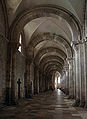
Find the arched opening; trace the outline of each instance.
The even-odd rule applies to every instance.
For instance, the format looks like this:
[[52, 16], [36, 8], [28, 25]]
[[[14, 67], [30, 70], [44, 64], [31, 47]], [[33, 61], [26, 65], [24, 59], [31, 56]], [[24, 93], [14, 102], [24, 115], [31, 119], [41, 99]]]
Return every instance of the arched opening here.
[[[40, 90], [42, 91], [49, 90], [50, 85], [53, 88], [51, 89], [55, 89], [55, 77], [54, 72], [58, 70], [59, 73], [61, 74], [64, 68], [66, 60], [68, 57], [72, 58], [73, 54], [71, 44], [70, 44], [72, 40], [75, 40], [80, 39], [81, 33], [80, 29], [80, 25], [78, 21], [71, 13], [64, 9], [59, 7], [48, 5], [49, 6], [40, 6], [36, 7], [30, 11], [25, 11], [23, 14], [19, 15], [17, 19], [16, 18], [10, 28], [11, 31], [9, 37], [10, 35], [10, 41], [15, 41], [17, 44], [20, 40], [20, 45], [18, 50], [21, 52], [21, 34], [20, 36], [21, 31], [23, 31], [25, 35], [25, 40], [26, 48], [25, 46], [26, 56], [25, 68], [26, 76], [25, 83], [28, 96], [29, 95], [36, 94], [40, 92]], [[58, 79], [57, 86], [56, 85], [57, 88], [60, 87], [60, 79]], [[42, 61], [47, 57], [52, 57], [48, 60], [50, 61]], [[31, 83], [32, 81], [32, 85], [31, 87]], [[13, 80], [16, 78], [12, 79]], [[70, 17], [70, 21], [69, 19]], [[74, 37], [75, 35], [75, 39]], [[33, 74], [33, 78], [32, 76]]]
[[21, 52], [22, 50], [22, 35], [20, 33], [19, 40], [19, 46], [18, 51]]
[[61, 75], [57, 70], [55, 73], [55, 89], [57, 89], [61, 88]]
[[[0, 3], [0, 67], [0, 104], [5, 102], [6, 105], [11, 105], [20, 104], [13, 108], [11, 107], [13, 113], [10, 114], [10, 108], [1, 109], [0, 114], [0, 118], [8, 118], [8, 119], [12, 117], [16, 119], [27, 118], [35, 119], [58, 118], [67, 118], [67, 114], [69, 119], [71, 119], [77, 116], [76, 114], [76, 110], [71, 109], [71, 100], [69, 101], [68, 99], [75, 99], [74, 106], [87, 107], [87, 32], [87, 9], [86, 0], [12, 0], [1, 0]], [[4, 111], [8, 113], [8, 115], [3, 113]], [[75, 112], [75, 115], [71, 114]], [[16, 111], [18, 112], [16, 115]]]

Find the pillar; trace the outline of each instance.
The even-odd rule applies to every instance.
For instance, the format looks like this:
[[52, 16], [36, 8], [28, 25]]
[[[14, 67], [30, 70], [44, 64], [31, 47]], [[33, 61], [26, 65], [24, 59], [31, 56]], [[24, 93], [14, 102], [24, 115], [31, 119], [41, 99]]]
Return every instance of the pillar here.
[[79, 65], [79, 73], [80, 87], [80, 106], [83, 107], [84, 107], [85, 103], [85, 87], [84, 89], [85, 85], [85, 81], [84, 78], [85, 80], [84, 75], [84, 45], [85, 44], [81, 43], [79, 45], [79, 51], [80, 49], [79, 54], [79, 62], [80, 60]]
[[43, 72], [39, 71], [39, 91], [41, 94], [42, 90], [42, 73]]
[[85, 0], [85, 17], [84, 30], [84, 34], [85, 38], [84, 41], [85, 39], [84, 46], [84, 68], [85, 82], [85, 106], [87, 109], [87, 0]]
[[44, 73], [42, 73], [42, 88], [44, 93], [46, 91], [46, 87], [47, 81]]
[[80, 87], [79, 74], [79, 51], [77, 47], [77, 50], [75, 52], [75, 56], [76, 68], [76, 102], [75, 106], [79, 106], [80, 100]]
[[69, 58], [68, 60], [69, 64], [69, 98], [73, 98], [74, 96], [74, 86], [73, 73], [73, 58]]
[[83, 107], [87, 108], [87, 41], [85, 42], [84, 43], [84, 78], [85, 82], [84, 80], [85, 87], [84, 85], [85, 91], [85, 106]]
[[48, 91], [49, 89], [49, 79], [47, 75], [45, 73], [45, 90]]
[[76, 99], [76, 67], [75, 56], [75, 52], [73, 52], [73, 58], [74, 56], [73, 61], [73, 74], [74, 86], [74, 99]]
[[31, 87], [30, 85], [31, 89], [31, 95], [35, 94], [34, 93], [34, 64], [35, 63], [31, 62], [30, 67], [30, 77]]
[[12, 105], [16, 104], [15, 89], [15, 65], [16, 57], [17, 43], [15, 42], [10, 42], [9, 44], [8, 42], [7, 56], [7, 60], [8, 58], [7, 63], [7, 73], [6, 88], [6, 94], [5, 103], [8, 105]]
[[85, 87], [84, 89], [85, 85], [84, 83], [85, 83], [84, 79], [85, 79], [84, 75], [85, 77], [84, 72], [84, 46], [83, 41], [79, 41], [74, 44], [75, 46], [74, 51], [75, 49], [75, 62], [76, 68], [75, 66], [76, 74], [76, 83], [75, 81], [76, 85], [76, 93], [75, 91], [76, 95], [76, 99], [75, 106], [79, 106], [83, 107], [85, 103], [85, 92], [84, 94], [85, 90]]
[[26, 72], [25, 85], [25, 97], [28, 98], [32, 97], [32, 96], [34, 92], [34, 84], [33, 86], [34, 80], [34, 63], [30, 60], [27, 58], [26, 61]]
[[66, 73], [66, 95], [69, 95], [69, 73], [67, 69], [65, 73]]
[[44, 92], [45, 90], [45, 86], [46, 82], [45, 81], [45, 74], [44, 76], [43, 72], [40, 71], [39, 74], [39, 92]]
[[34, 83], [34, 94], [39, 94], [39, 68], [35, 66], [35, 70]]

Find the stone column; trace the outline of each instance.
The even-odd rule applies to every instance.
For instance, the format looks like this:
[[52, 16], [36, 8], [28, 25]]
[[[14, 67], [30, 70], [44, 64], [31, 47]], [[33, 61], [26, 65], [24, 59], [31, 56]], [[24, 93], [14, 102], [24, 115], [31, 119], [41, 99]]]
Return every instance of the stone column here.
[[39, 94], [39, 68], [35, 66], [35, 71], [34, 84], [34, 94]]
[[79, 41], [74, 44], [75, 49], [74, 47], [75, 53], [75, 59], [76, 69], [75, 67], [76, 73], [76, 99], [75, 106], [79, 106], [83, 107], [85, 103], [85, 99], [84, 90], [85, 92], [84, 87], [85, 87], [84, 82], [84, 47], [82, 46], [84, 46], [82, 41]]
[[73, 54], [74, 59], [73, 57], [73, 74], [74, 86], [74, 99], [76, 99], [76, 68], [75, 55], [75, 51]]
[[85, 103], [85, 87], [84, 89], [85, 85], [84, 74], [84, 45], [85, 44], [81, 43], [79, 45], [79, 73], [80, 87], [80, 106], [83, 107], [84, 107]]
[[30, 80], [31, 84], [30, 82], [31, 86], [30, 85], [31, 88], [31, 95], [35, 94], [34, 93], [34, 64], [35, 63], [31, 62], [30, 67]]
[[78, 48], [75, 52], [75, 56], [76, 68], [76, 102], [75, 106], [79, 106], [80, 100], [80, 87], [79, 74], [79, 51]]
[[87, 38], [85, 43], [84, 41], [84, 79], [85, 81], [84, 80], [85, 88], [85, 108], [87, 108]]
[[42, 88], [43, 84], [43, 78], [42, 73], [43, 72], [39, 71], [39, 91], [40, 93], [43, 92], [43, 86]]
[[48, 91], [49, 89], [49, 80], [47, 75], [45, 73], [45, 90]]
[[69, 95], [69, 73], [67, 69], [66, 72], [66, 95]]
[[73, 98], [74, 96], [74, 86], [73, 73], [73, 58], [68, 58], [69, 66], [69, 98]]
[[29, 65], [30, 67], [29, 59], [26, 59], [26, 68], [25, 79], [24, 83], [25, 81], [25, 98], [29, 98], [29, 85], [30, 81], [29, 77], [30, 73], [30, 70]]
[[32, 97], [32, 96], [34, 92], [34, 84], [33, 86], [34, 78], [34, 63], [32, 62], [30, 61], [32, 60], [26, 59], [26, 73], [25, 86], [25, 97], [28, 98]]
[[75, 90], [74, 88], [75, 94], [75, 104], [74, 102], [73, 106], [79, 106], [80, 102], [80, 86], [79, 73], [79, 46], [77, 41], [73, 41], [72, 43], [72, 47], [74, 51], [74, 64], [75, 68], [74, 66], [75, 70], [74, 68], [73, 70], [75, 74], [74, 75], [74, 86]]
[[46, 90], [46, 82], [45, 75], [46, 74], [42, 73], [42, 89], [44, 93]]
[[85, 19], [84, 26], [84, 69], [85, 83], [85, 106], [87, 109], [87, 0], [85, 0], [85, 6], [84, 11], [85, 9], [85, 13], [84, 16], [85, 14], [85, 18], [84, 21]]
[[66, 95], [66, 72], [64, 68], [63, 75], [63, 82], [62, 83], [63, 87], [63, 91]]
[[39, 72], [39, 91], [41, 94], [42, 90], [42, 75], [40, 71]]
[[16, 73], [15, 75], [16, 65], [16, 52], [19, 44], [14, 42], [13, 42], [9, 45], [11, 45], [11, 56], [10, 69], [10, 76], [11, 80], [10, 78], [11, 82], [11, 97], [10, 101], [12, 105], [16, 104], [17, 102], [16, 103], [17, 99], [15, 96], [15, 77]]
[[15, 91], [15, 65], [16, 57], [17, 43], [13, 42], [11, 42], [9, 43], [8, 44], [7, 59], [8, 59], [7, 62], [7, 74], [6, 89], [6, 100], [5, 101], [7, 105], [11, 105], [16, 104]]

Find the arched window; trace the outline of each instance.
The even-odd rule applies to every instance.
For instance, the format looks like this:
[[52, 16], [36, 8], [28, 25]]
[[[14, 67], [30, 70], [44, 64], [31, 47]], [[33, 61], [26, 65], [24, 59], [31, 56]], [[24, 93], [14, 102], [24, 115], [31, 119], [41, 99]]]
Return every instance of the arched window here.
[[60, 75], [58, 78], [58, 84], [60, 84]]
[[19, 41], [19, 45], [20, 43], [18, 50], [20, 53], [22, 50], [22, 45], [21, 47], [22, 43], [22, 35], [20, 33]]

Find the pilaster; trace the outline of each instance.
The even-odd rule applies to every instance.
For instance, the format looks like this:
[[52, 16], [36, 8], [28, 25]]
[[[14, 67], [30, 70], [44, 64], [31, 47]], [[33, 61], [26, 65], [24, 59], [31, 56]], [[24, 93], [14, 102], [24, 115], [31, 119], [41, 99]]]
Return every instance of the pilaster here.
[[34, 74], [35, 72], [34, 83], [34, 94], [39, 94], [39, 67], [35, 66], [35, 70]]
[[72, 58], [68, 58], [69, 68], [69, 98], [73, 98], [74, 96], [74, 86], [73, 73], [73, 58], [71, 57]]
[[85, 91], [84, 86], [85, 88], [84, 79], [84, 44], [82, 40], [79, 41], [75, 42], [74, 41], [73, 47], [75, 51], [75, 60], [76, 68], [75, 66], [76, 74], [76, 102], [75, 106], [79, 106], [84, 107], [85, 103], [85, 92], [84, 94]]
[[6, 89], [6, 96], [5, 103], [8, 105], [12, 105], [16, 104], [15, 91], [15, 66], [16, 56], [16, 52], [18, 44], [15, 42], [9, 42], [8, 44], [8, 48], [7, 51], [8, 49], [7, 54], [7, 59], [8, 57], [7, 66], [7, 74]]

